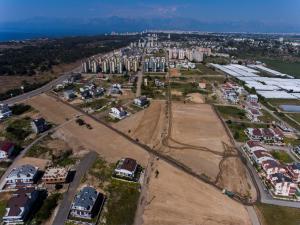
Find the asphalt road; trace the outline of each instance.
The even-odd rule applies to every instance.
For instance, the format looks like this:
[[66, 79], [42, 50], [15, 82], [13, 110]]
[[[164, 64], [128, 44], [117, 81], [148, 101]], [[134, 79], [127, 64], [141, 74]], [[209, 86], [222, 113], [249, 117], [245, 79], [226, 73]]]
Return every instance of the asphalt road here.
[[21, 95], [16, 96], [6, 100], [0, 102], [2, 103], [10, 105], [12, 105], [18, 102], [20, 102], [35, 96], [40, 94], [51, 90], [52, 88], [61, 83], [65, 80], [70, 77], [73, 72], [79, 72], [81, 68], [81, 66], [80, 66], [58, 77], [57, 79], [53, 80], [41, 87], [32, 91], [25, 93]]
[[0, 190], [2, 190], [5, 184], [5, 179], [9, 174], [12, 169], [16, 167], [16, 162], [23, 157], [24, 157], [28, 150], [33, 146], [40, 141], [50, 133], [63, 126], [68, 123], [69, 123], [75, 119], [75, 118], [72, 119], [67, 121], [58, 126], [55, 127], [41, 134], [41, 136], [39, 137], [22, 150], [19, 155], [15, 158], [12, 164], [7, 168], [5, 172], [2, 176], [0, 180]]
[[[251, 172], [259, 190], [260, 194], [260, 202], [263, 203], [274, 205], [283, 206], [287, 207], [300, 208], [300, 202], [289, 201], [274, 199], [262, 182], [256, 171], [250, 162], [248, 157], [245, 156], [246, 159], [247, 157], [247, 163], [248, 167], [251, 171]], [[239, 151], [243, 152], [243, 150], [241, 150]], [[246, 154], [244, 153], [243, 153], [244, 155]]]
[[90, 168], [97, 157], [97, 153], [93, 152], [89, 152], [79, 163], [76, 167], [76, 172], [73, 180], [70, 184], [68, 189], [65, 193], [62, 201], [57, 212], [57, 214], [52, 225], [64, 225], [68, 217], [72, 202], [79, 186], [82, 178], [86, 172]]

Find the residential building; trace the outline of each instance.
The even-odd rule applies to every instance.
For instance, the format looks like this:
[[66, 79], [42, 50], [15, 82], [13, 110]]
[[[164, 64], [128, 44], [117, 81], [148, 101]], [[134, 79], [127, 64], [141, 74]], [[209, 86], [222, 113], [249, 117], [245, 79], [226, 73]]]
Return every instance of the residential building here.
[[68, 173], [69, 175], [69, 170], [65, 168], [61, 167], [49, 167], [51, 168], [47, 168], [42, 178], [42, 181], [46, 184], [59, 184], [64, 183], [67, 181]]
[[277, 174], [272, 174], [269, 179], [270, 183], [272, 186], [273, 190], [272, 190], [275, 195], [280, 196], [289, 197], [295, 195], [297, 188], [297, 184], [294, 183], [291, 178], [281, 173], [275, 173]]
[[0, 104], [0, 120], [2, 120], [11, 116], [12, 115], [12, 111], [10, 109], [7, 104]]
[[49, 129], [49, 127], [44, 118], [37, 118], [39, 119], [34, 119], [31, 123], [32, 128], [34, 132], [38, 134], [38, 133], [42, 133]]
[[246, 111], [246, 115], [249, 120], [253, 122], [259, 122], [259, 118], [261, 115], [260, 111], [256, 109], [252, 108], [248, 108], [247, 106]]
[[123, 107], [112, 107], [109, 114], [111, 116], [114, 118], [121, 119], [125, 118], [128, 114]]
[[261, 144], [257, 141], [255, 141], [249, 140], [249, 142], [248, 140], [244, 146], [244, 148], [245, 148], [247, 152], [249, 152], [250, 155], [254, 153], [253, 152], [260, 150], [262, 150], [266, 151], [266, 149], [260, 145]]
[[13, 168], [7, 177], [5, 178], [6, 182], [6, 186], [9, 188], [27, 187], [32, 185], [34, 183], [38, 173], [38, 168], [28, 164], [24, 164], [26, 165], [22, 165], [16, 168]]
[[252, 156], [251, 156], [253, 161], [257, 164], [259, 165], [264, 161], [269, 160], [273, 160], [273, 158], [271, 154], [267, 151], [263, 150], [260, 150], [253, 152]]
[[254, 103], [258, 103], [258, 96], [253, 94], [251, 94], [247, 96], [247, 102]]
[[3, 217], [3, 222], [6, 224], [23, 224], [27, 220], [34, 205], [35, 204], [37, 203], [39, 195], [39, 191], [34, 188], [21, 188], [12, 194], [12, 196], [9, 200], [6, 207], [6, 211]]
[[262, 161], [261, 166], [264, 171], [266, 174], [267, 178], [270, 178], [270, 174], [271, 175], [278, 173], [286, 173], [286, 170], [283, 165], [280, 164], [277, 160], [273, 159], [269, 159]]
[[4, 160], [7, 159], [13, 155], [15, 148], [15, 144], [11, 143], [13, 142], [7, 141], [2, 141], [4, 142], [0, 142], [0, 160]]
[[75, 90], [67, 90], [63, 92], [64, 97], [66, 100], [70, 100], [75, 98], [76, 96], [76, 95], [74, 91]]
[[140, 107], [144, 107], [149, 105], [149, 101], [146, 96], [141, 96], [139, 97], [134, 99], [134, 104]]
[[114, 171], [116, 176], [123, 177], [128, 179], [132, 179], [134, 178], [137, 171], [138, 165], [136, 161], [136, 160], [129, 158], [124, 158], [119, 161], [115, 170]]
[[292, 178], [293, 182], [298, 183], [300, 183], [300, 163], [297, 162], [287, 166], [286, 168], [289, 176]]
[[74, 200], [71, 206], [70, 215], [74, 217], [86, 219], [91, 219], [96, 216], [101, 209], [102, 209], [105, 199], [103, 194], [98, 192], [97, 191], [96, 189], [92, 187], [87, 186], [83, 188], [82, 188], [79, 193], [75, 196]]
[[252, 140], [259, 141], [263, 140], [263, 135], [260, 129], [258, 128], [247, 128], [245, 131], [245, 132], [250, 139]]

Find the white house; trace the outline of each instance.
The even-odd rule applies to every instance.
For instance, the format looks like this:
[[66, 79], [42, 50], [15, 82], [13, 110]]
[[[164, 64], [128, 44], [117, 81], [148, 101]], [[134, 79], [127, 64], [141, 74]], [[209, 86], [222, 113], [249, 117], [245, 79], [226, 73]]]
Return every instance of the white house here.
[[149, 105], [149, 101], [146, 96], [141, 96], [139, 97], [134, 99], [134, 104], [140, 107], [145, 107]]
[[293, 196], [296, 192], [297, 186], [298, 185], [294, 183], [291, 178], [281, 173], [271, 174], [269, 180], [272, 186], [273, 190], [272, 190], [274, 194], [278, 196], [282, 196], [286, 197]]
[[131, 179], [133, 179], [137, 171], [138, 165], [136, 161], [136, 160], [129, 158], [124, 158], [119, 161], [115, 170], [114, 171], [116, 176], [123, 177]]
[[103, 194], [99, 192], [94, 188], [92, 187], [87, 186], [83, 188], [82, 188], [79, 193], [75, 196], [73, 203], [72, 203], [70, 212], [71, 216], [79, 218], [87, 219], [91, 219], [98, 214], [99, 210], [101, 210], [103, 206], [104, 202], [105, 199]]
[[283, 165], [282, 165], [277, 161], [274, 159], [267, 159], [269, 160], [262, 161], [261, 166], [264, 171], [266, 174], [267, 178], [270, 178], [270, 175], [278, 173], [286, 173], [286, 170]]
[[295, 183], [300, 183], [300, 163], [294, 163], [292, 164], [287, 166], [286, 168], [289, 175]]
[[123, 107], [112, 107], [110, 111], [109, 115], [114, 118], [121, 119], [125, 118], [128, 114]]
[[254, 154], [252, 153], [259, 150], [262, 150], [267, 151], [264, 147], [259, 144], [259, 142], [250, 140], [249, 141], [248, 140], [244, 146], [244, 148], [250, 155]]
[[39, 191], [32, 187], [30, 188], [22, 188], [13, 193], [11, 198], [9, 200], [6, 207], [6, 211], [3, 217], [4, 224], [10, 225], [15, 224], [24, 224], [30, 215], [38, 199], [39, 193]]
[[272, 155], [268, 152], [263, 150], [259, 150], [252, 153], [254, 154], [251, 156], [254, 162], [258, 164], [260, 164], [264, 161], [267, 160], [273, 160], [273, 159]]
[[23, 187], [30, 186], [34, 183], [36, 176], [38, 172], [38, 168], [28, 164], [15, 168], [13, 168], [9, 174], [5, 179], [6, 181], [6, 185], [10, 188]]
[[12, 111], [10, 109], [7, 104], [0, 104], [0, 120], [2, 120], [11, 116], [12, 115]]
[[4, 160], [10, 158], [8, 157], [12, 156], [13, 152], [14, 152], [15, 146], [14, 144], [8, 141], [3, 141], [5, 142], [0, 142], [0, 160]]
[[253, 122], [259, 122], [259, 117], [262, 115], [259, 110], [252, 108], [250, 108], [246, 107], [246, 115], [249, 120]]
[[253, 94], [249, 94], [251, 95], [248, 95], [246, 101], [247, 99], [247, 103], [248, 102], [258, 103], [258, 96]]
[[252, 140], [259, 141], [263, 140], [263, 135], [260, 129], [256, 128], [247, 128], [245, 131], [246, 135]]

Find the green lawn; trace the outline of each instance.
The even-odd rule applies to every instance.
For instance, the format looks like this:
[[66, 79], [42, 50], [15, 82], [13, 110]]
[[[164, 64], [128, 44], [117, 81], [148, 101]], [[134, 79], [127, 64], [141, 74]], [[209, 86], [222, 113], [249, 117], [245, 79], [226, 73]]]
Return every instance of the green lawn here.
[[300, 123], [300, 113], [290, 113], [286, 114], [288, 115], [294, 119], [298, 122]]
[[20, 144], [24, 141], [26, 137], [32, 133], [31, 123], [30, 125], [31, 120], [29, 117], [25, 117], [25, 118], [15, 120], [10, 123], [9, 124], [6, 129], [6, 134], [5, 134], [8, 139], [12, 140], [16, 143]]
[[298, 62], [291, 62], [274, 59], [262, 59], [260, 60], [267, 64], [267, 66], [282, 73], [283, 73], [296, 76], [298, 79], [300, 76], [300, 63]]
[[89, 107], [95, 110], [99, 109], [106, 105], [108, 101], [108, 99], [102, 98], [101, 99], [97, 99], [92, 101], [81, 104], [80, 107], [86, 108], [90, 108]]
[[[108, 211], [106, 217], [106, 225], [129, 225], [133, 224], [135, 213], [137, 206], [140, 193], [139, 192], [139, 188], [138, 184], [130, 183], [122, 181], [116, 180], [112, 180], [111, 184], [108, 186], [107, 190], [109, 194], [109, 197], [107, 201], [107, 207]], [[117, 208], [117, 213], [115, 212]]]
[[260, 212], [262, 216], [264, 221], [264, 225], [299, 225], [300, 223], [300, 209], [277, 206], [272, 205], [262, 204], [258, 203], [256, 206]]
[[205, 75], [220, 75], [220, 73], [212, 69], [201, 63], [196, 63], [196, 68], [201, 71], [202, 74]]
[[224, 106], [216, 105], [215, 107], [218, 112], [219, 112], [223, 119], [227, 120], [230, 119], [236, 119], [243, 120], [247, 119], [245, 110], [239, 108], [234, 106]]
[[6, 211], [6, 207], [7, 201], [3, 200], [0, 200], [0, 221], [2, 221], [2, 219]]
[[57, 205], [60, 198], [61, 198], [61, 194], [59, 193], [55, 193], [48, 196], [48, 198], [44, 200], [42, 205], [41, 207], [34, 216], [33, 220], [33, 224], [42, 224], [51, 217], [52, 212], [53, 212]]
[[273, 157], [282, 163], [290, 163], [294, 162], [292, 158], [289, 155], [289, 154], [283, 151], [272, 151], [271, 153]]
[[276, 119], [267, 111], [263, 109], [259, 110], [261, 111], [263, 115], [259, 117], [260, 121], [267, 123], [271, 123], [272, 121], [276, 121]]
[[244, 131], [247, 128], [266, 128], [267, 126], [268, 125], [263, 125], [248, 123], [242, 122], [244, 123], [233, 122], [229, 120], [225, 122], [226, 123], [234, 137], [235, 140], [241, 142], [245, 142], [248, 140], [249, 140], [247, 136]]
[[287, 104], [296, 105], [300, 105], [300, 100], [294, 99], [268, 99], [267, 101], [271, 103], [274, 106], [279, 107], [280, 105]]
[[[108, 163], [101, 158], [98, 158], [88, 172], [88, 176], [86, 176], [86, 179], [91, 176], [94, 178], [99, 188], [103, 189], [107, 199], [105, 206], [106, 210], [102, 214], [100, 220], [101, 222], [104, 218], [107, 225], [131, 225], [133, 222], [138, 201], [140, 193], [139, 190], [139, 184], [130, 182], [122, 181], [112, 178], [113, 171], [116, 165]], [[88, 182], [85, 179], [84, 182]]]

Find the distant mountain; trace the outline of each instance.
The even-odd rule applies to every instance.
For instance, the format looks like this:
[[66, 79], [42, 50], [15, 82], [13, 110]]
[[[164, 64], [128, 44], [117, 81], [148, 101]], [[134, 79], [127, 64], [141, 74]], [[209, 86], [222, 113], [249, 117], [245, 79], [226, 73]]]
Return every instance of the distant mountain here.
[[125, 32], [142, 31], [147, 29], [186, 30], [192, 30], [214, 32], [259, 32], [296, 33], [300, 33], [300, 25], [290, 26], [292, 25], [276, 24], [267, 24], [259, 22], [202, 22], [194, 19], [184, 18], [129, 18], [113, 17], [105, 18], [83, 19], [78, 19], [70, 18], [66, 19], [60, 18], [52, 18], [36, 17], [22, 21], [0, 23], [0, 32], [8, 32], [36, 34], [50, 36], [73, 35], [90, 35], [95, 34], [108, 33], [113, 31], [118, 32]]

